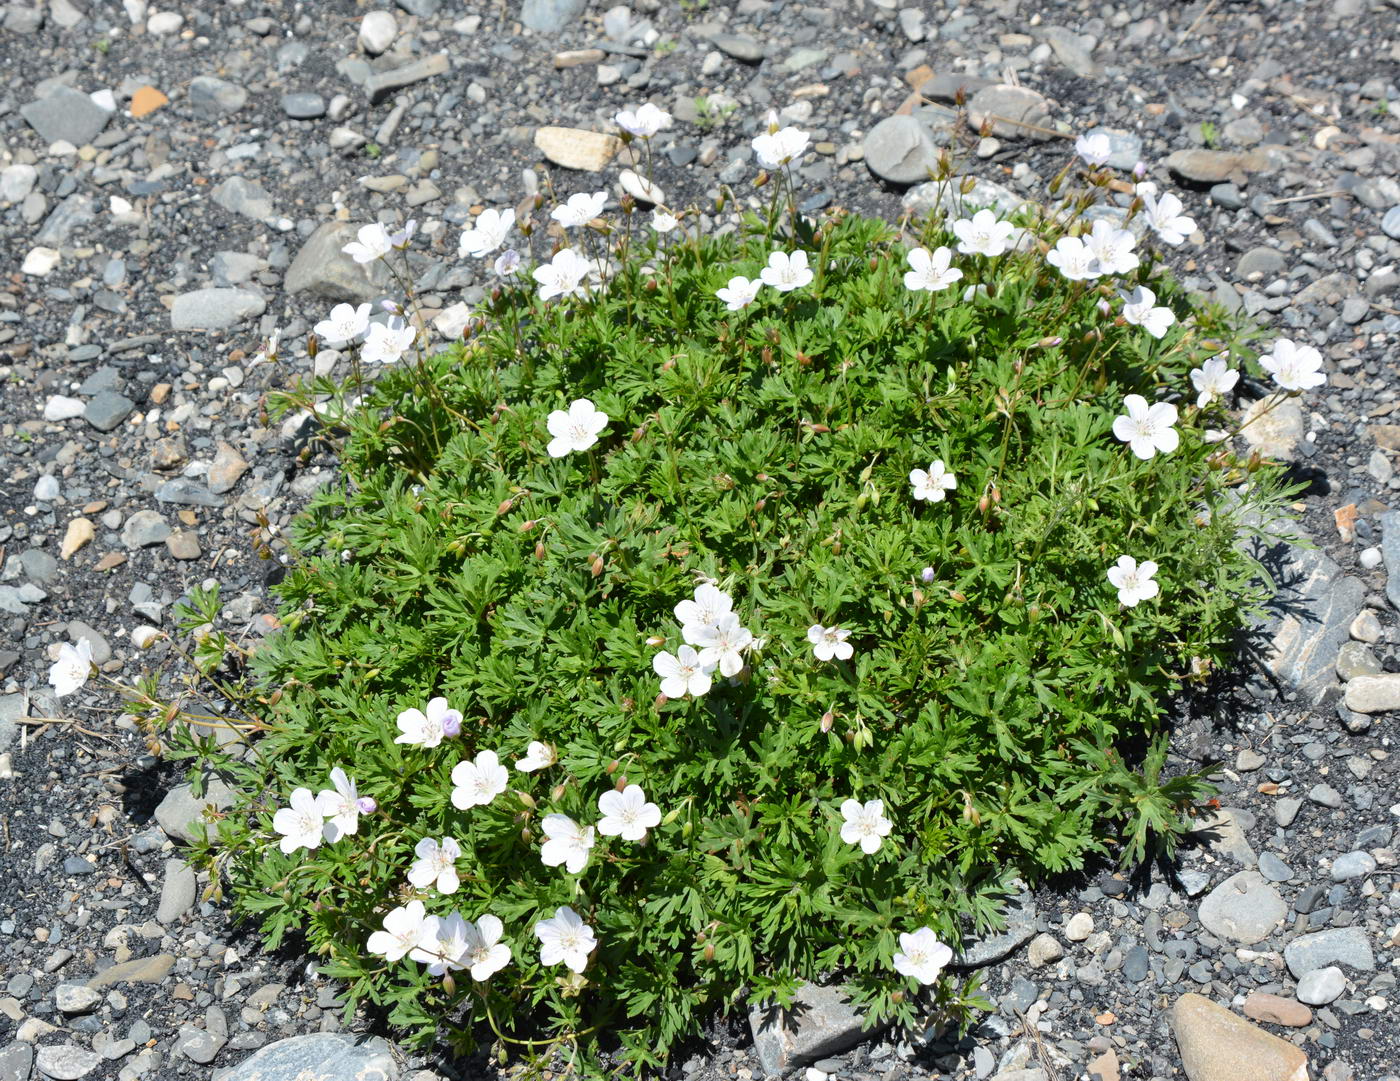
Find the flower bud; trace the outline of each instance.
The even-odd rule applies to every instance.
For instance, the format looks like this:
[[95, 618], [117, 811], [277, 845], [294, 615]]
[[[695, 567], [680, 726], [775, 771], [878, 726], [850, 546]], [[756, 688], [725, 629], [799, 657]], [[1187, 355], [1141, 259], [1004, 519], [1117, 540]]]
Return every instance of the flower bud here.
[[904, 992], [898, 990], [891, 993], [890, 999], [892, 1003], [898, 1003], [903, 1001], [904, 997]]
[[646, 638], [646, 645], [653, 648], [658, 647], [664, 644], [666, 640], [663, 636], [655, 635], [651, 635]]
[[562, 782], [554, 787], [551, 791], [551, 802], [557, 802], [562, 796], [566, 787], [566, 783]]
[[313, 333], [307, 337], [307, 350], [308, 356], [314, 360], [318, 353], [319, 349], [319, 341], [317, 336]]
[[966, 595], [960, 591], [955, 590], [950, 592], [950, 597], [959, 603], [964, 603], [967, 599]]
[[1059, 336], [1048, 336], [1041, 339], [1036, 343], [1039, 348], [1051, 348], [1059, 345], [1063, 343], [1063, 338]]
[[912, 595], [913, 602], [916, 608], [921, 608], [926, 602], [926, 597], [922, 590], [915, 588]]
[[365, 796], [366, 797], [359, 797], [356, 802], [356, 808], [360, 814], [369, 815], [377, 812], [377, 803], [373, 798]]
[[1097, 304], [1098, 309], [1103, 317], [1108, 317], [1111, 311], [1111, 305], [1107, 299], [1100, 299]]
[[533, 530], [537, 524], [536, 520], [531, 519], [523, 522], [519, 528], [520, 533], [527, 533]]
[[706, 944], [703, 953], [705, 961], [713, 961], [715, 956], [715, 949], [713, 944]]
[[537, 809], [537, 803], [533, 796], [525, 792], [517, 790], [516, 795], [524, 805], [532, 810]]
[[660, 825], [667, 826], [673, 824], [679, 816], [682, 808], [679, 806], [675, 806], [663, 816]]
[[527, 845], [531, 844], [533, 839], [533, 832], [527, 827], [521, 829], [520, 836], [523, 843]]
[[656, 278], [648, 278], [644, 285], [644, 289], [648, 292], [655, 292], [658, 288], [658, 284]]
[[451, 973], [448, 972], [443, 975], [442, 986], [445, 993], [450, 996], [455, 994], [456, 987], [455, 980]]
[[1136, 180], [1141, 180], [1147, 175], [1147, 168], [1144, 161], [1139, 160], [1134, 166], [1132, 170], [1132, 174]]
[[545, 555], [546, 549], [543, 541], [538, 541], [533, 552], [535, 560], [542, 560]]
[[619, 760], [614, 759], [607, 765], [605, 772], [610, 776], [614, 775], [620, 766]]
[[622, 792], [627, 786], [627, 779], [626, 775], [620, 775], [616, 778], [615, 785], [615, 791]]
[[935, 579], [935, 570], [930, 566], [925, 566], [920, 573], [920, 578], [924, 584], [931, 584]]
[[821, 715], [820, 726], [820, 731], [824, 734], [831, 732], [834, 722], [834, 714], [829, 710]]
[[456, 738], [460, 735], [461, 729], [461, 719], [459, 714], [455, 711], [449, 711], [444, 718], [442, 722], [443, 735], [447, 738]]

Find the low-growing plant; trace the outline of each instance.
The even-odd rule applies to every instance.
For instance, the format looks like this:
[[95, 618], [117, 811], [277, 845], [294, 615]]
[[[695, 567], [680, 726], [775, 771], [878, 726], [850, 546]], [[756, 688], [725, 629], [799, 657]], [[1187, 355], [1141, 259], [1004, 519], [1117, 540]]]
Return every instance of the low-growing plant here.
[[[1108, 186], [1107, 147], [1089, 136], [1054, 184], [1085, 182], [1045, 212], [969, 214], [945, 169], [946, 212], [894, 225], [836, 211], [817, 223], [797, 214], [789, 165], [807, 149], [806, 134], [774, 125], [753, 142], [773, 199], [730, 233], [703, 230], [699, 212], [604, 215], [606, 193], [574, 195], [541, 223], [488, 209], [461, 240], [465, 257], [492, 259], [498, 281], [460, 340], [431, 353], [407, 306], [374, 323], [368, 306], [339, 305], [315, 332], [348, 354], [348, 372], [296, 383], [273, 405], [316, 411], [344, 469], [298, 519], [279, 597], [282, 628], [252, 655], [244, 703], [256, 754], [221, 761], [244, 801], [215, 825], [222, 847], [201, 852], [272, 946], [296, 934], [358, 1003], [376, 1003], [412, 1039], [476, 1043], [592, 1075], [606, 1051], [634, 1070], [658, 1066], [715, 1011], [741, 1001], [789, 1003], [801, 980], [841, 980], [872, 1023], [965, 1018], [978, 1003], [974, 982], [951, 978], [964, 937], [995, 926], [1012, 882], [1081, 867], [1091, 855], [1134, 861], [1174, 842], [1206, 784], [1200, 774], [1167, 777], [1164, 721], [1177, 690], [1221, 667], [1269, 589], [1240, 535], [1269, 528], [1285, 495], [1275, 466], [1236, 454], [1230, 404], [1239, 387], [1218, 313], [1195, 307], [1124, 225], [1145, 224], [1166, 244], [1195, 231], [1176, 198], [1141, 184], [1127, 213], [1092, 207]], [[218, 597], [200, 594], [186, 606], [198, 669], [233, 696], [243, 657], [217, 635]], [[1285, 396], [1321, 382], [1317, 351], [1280, 339], [1260, 363]], [[218, 742], [159, 709], [148, 686], [136, 713], [207, 767]], [[346, 251], [361, 261], [393, 257], [414, 235], [367, 225]], [[670, 118], [650, 105], [617, 118], [630, 137], [649, 140]]]

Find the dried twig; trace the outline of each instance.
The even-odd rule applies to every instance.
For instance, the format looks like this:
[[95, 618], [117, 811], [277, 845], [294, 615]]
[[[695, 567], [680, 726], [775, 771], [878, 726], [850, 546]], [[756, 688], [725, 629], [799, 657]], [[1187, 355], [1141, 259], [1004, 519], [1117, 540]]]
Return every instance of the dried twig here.
[[1270, 205], [1278, 205], [1302, 201], [1307, 201], [1317, 199], [1348, 196], [1351, 194], [1342, 189], [1330, 190], [1270, 200]]
[[1200, 24], [1213, 13], [1214, 9], [1218, 6], [1219, 0], [1209, 0], [1206, 6], [1193, 22], [1178, 38], [1178, 43], [1183, 42], [1190, 37]]
[[991, 121], [995, 123], [1006, 123], [1052, 137], [1057, 137], [1071, 140], [1076, 137], [1072, 134], [1063, 132], [1024, 121], [988, 113], [984, 114], [984, 121]]

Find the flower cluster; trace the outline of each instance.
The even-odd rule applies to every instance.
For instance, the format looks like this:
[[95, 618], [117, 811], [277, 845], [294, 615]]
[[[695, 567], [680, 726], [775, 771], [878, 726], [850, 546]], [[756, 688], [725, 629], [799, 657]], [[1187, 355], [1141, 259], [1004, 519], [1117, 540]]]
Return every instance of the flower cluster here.
[[712, 673], [717, 670], [726, 678], [737, 676], [744, 666], [744, 653], [756, 647], [756, 641], [751, 631], [743, 626], [734, 612], [732, 598], [712, 583], [704, 582], [695, 589], [693, 599], [680, 601], [673, 610], [681, 628], [683, 643], [674, 654], [662, 652], [653, 657], [653, 670], [662, 679], [661, 693], [669, 698], [702, 697], [712, 686]]
[[355, 782], [339, 767], [334, 767], [330, 774], [333, 787], [313, 796], [310, 790], [304, 787], [295, 789], [289, 797], [289, 806], [276, 811], [272, 821], [273, 831], [282, 835], [278, 846], [285, 855], [301, 849], [314, 850], [324, 841], [333, 843], [358, 832], [360, 815], [375, 813], [377, 806], [373, 799], [359, 796]]

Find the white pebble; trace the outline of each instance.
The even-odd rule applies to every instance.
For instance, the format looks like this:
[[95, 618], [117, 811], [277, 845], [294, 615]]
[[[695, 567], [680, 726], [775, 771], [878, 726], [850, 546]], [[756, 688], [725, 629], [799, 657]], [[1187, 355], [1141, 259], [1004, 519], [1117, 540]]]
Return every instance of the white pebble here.
[[175, 33], [180, 29], [184, 22], [183, 16], [174, 12], [157, 12], [148, 18], [146, 26], [148, 33], [159, 35], [167, 35]]
[[81, 400], [60, 395], [55, 395], [46, 402], [43, 412], [43, 419], [50, 421], [61, 421], [81, 416], [86, 408]]
[[1065, 937], [1071, 941], [1085, 941], [1094, 930], [1094, 921], [1088, 913], [1080, 912], [1069, 918], [1066, 922], [1064, 928]]
[[827, 1073], [815, 1067], [808, 1067], [804, 1073], [805, 1081], [827, 1081], [828, 1077]]
[[31, 276], [42, 277], [50, 273], [60, 262], [60, 254], [58, 250], [46, 247], [35, 247], [28, 254], [24, 260], [21, 267], [22, 272]]
[[44, 474], [39, 477], [34, 489], [34, 498], [40, 502], [51, 503], [58, 499], [60, 492], [60, 486], [57, 478], [50, 474]]
[[1368, 570], [1379, 566], [1382, 560], [1382, 555], [1381, 551], [1378, 547], [1372, 546], [1361, 551], [1357, 557], [1362, 567]]
[[358, 38], [360, 46], [369, 54], [378, 55], [388, 50], [398, 32], [397, 22], [392, 14], [386, 11], [373, 11], [366, 13], [362, 20]]

